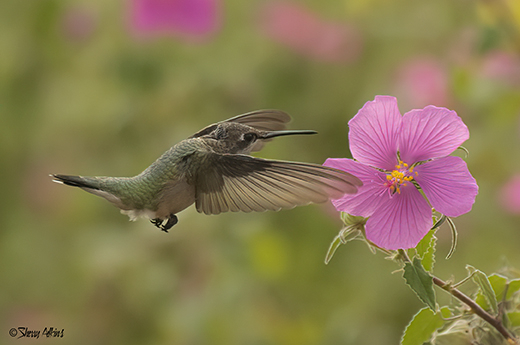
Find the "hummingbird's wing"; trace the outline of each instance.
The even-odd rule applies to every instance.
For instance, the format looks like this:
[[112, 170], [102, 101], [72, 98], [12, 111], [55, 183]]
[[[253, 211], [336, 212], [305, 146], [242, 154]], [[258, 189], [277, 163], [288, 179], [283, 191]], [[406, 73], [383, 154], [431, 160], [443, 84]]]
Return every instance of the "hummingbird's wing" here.
[[259, 130], [266, 131], [276, 131], [285, 129], [288, 122], [290, 122], [291, 118], [288, 114], [282, 111], [278, 110], [270, 109], [272, 110], [259, 110], [236, 116], [222, 122], [234, 122], [239, 123], [253, 127]]
[[291, 120], [290, 116], [285, 112], [278, 110], [258, 110], [248, 113], [239, 115], [231, 118], [208, 126], [194, 134], [188, 138], [194, 138], [203, 136], [212, 132], [220, 123], [229, 122], [235, 122], [250, 126], [263, 131], [274, 131], [286, 129], [286, 124]]
[[[269, 109], [267, 110], [259, 110], [235, 116], [231, 118], [208, 126], [194, 134], [189, 138], [201, 137], [210, 133], [221, 123], [230, 122], [234, 122], [250, 126], [256, 129], [264, 131], [272, 131], [285, 130], [287, 122], [290, 122], [291, 118], [288, 114], [282, 111], [273, 109]], [[266, 140], [258, 140], [251, 149], [252, 152], [260, 151], [266, 142], [271, 140], [269, 139]]]
[[314, 164], [261, 159], [245, 155], [220, 154], [210, 153], [205, 161], [205, 165], [195, 177], [196, 181], [196, 205], [197, 211], [207, 214], [218, 214], [222, 212], [278, 210], [282, 208], [291, 208], [313, 202], [318, 203], [324, 202], [331, 198], [336, 199], [348, 193], [357, 193], [357, 187], [362, 185], [361, 181], [352, 175], [339, 170]]

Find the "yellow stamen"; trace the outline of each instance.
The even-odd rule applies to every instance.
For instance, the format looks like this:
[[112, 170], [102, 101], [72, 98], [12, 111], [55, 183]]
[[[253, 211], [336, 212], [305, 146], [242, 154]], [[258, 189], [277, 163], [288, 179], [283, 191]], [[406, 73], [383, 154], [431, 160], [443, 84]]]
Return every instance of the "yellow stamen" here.
[[413, 182], [414, 176], [418, 176], [418, 172], [414, 171], [414, 166], [410, 167], [409, 164], [399, 160], [399, 164], [395, 166], [396, 169], [386, 174], [386, 178], [387, 182], [385, 182], [385, 186], [389, 187], [389, 192], [392, 194], [396, 193], [396, 191], [399, 195], [401, 191], [401, 187], [408, 186], [407, 182]]

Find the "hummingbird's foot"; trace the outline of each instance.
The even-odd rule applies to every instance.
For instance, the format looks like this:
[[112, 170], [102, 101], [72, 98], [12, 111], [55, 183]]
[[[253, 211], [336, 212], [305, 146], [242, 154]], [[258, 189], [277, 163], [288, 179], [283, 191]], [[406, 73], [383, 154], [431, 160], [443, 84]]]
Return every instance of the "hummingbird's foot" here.
[[155, 226], [158, 228], [161, 228], [162, 226], [163, 220], [159, 218], [154, 218], [156, 219], [150, 219], [150, 222]]
[[165, 231], [166, 232], [176, 224], [177, 224], [178, 220], [177, 216], [174, 214], [170, 214], [170, 215], [167, 221], [164, 225], [161, 226], [161, 230]]
[[174, 226], [178, 221], [177, 215], [171, 214], [168, 218], [165, 224], [163, 220], [159, 218], [151, 219], [151, 223], [163, 231], [168, 232], [168, 230]]

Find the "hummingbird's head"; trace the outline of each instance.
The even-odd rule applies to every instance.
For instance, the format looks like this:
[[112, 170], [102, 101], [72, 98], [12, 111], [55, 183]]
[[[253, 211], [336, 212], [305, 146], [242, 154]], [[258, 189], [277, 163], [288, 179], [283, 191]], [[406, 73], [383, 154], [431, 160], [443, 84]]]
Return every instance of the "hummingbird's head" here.
[[250, 126], [238, 123], [234, 123], [220, 123], [207, 137], [216, 141], [215, 149], [220, 153], [241, 154], [249, 154], [250, 152], [260, 150], [264, 142], [270, 140], [275, 137], [287, 135], [308, 134], [316, 134], [316, 131], [308, 130], [292, 130], [268, 131], [260, 130]]

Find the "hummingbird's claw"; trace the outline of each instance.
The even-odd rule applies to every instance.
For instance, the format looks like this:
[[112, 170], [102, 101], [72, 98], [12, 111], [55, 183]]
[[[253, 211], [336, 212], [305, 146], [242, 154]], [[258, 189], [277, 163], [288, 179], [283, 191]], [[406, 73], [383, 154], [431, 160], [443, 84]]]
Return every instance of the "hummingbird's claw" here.
[[177, 217], [175, 214], [170, 214], [170, 215], [166, 223], [167, 224], [162, 225], [161, 228], [162, 230], [166, 232], [178, 222], [178, 218]]
[[177, 215], [171, 214], [168, 218], [165, 224], [162, 223], [165, 221], [159, 218], [151, 219], [150, 222], [157, 227], [163, 231], [166, 232], [175, 225], [178, 221]]
[[150, 222], [155, 226], [159, 228], [163, 227], [162, 226], [163, 220], [159, 218], [154, 218], [156, 219], [150, 219]]

